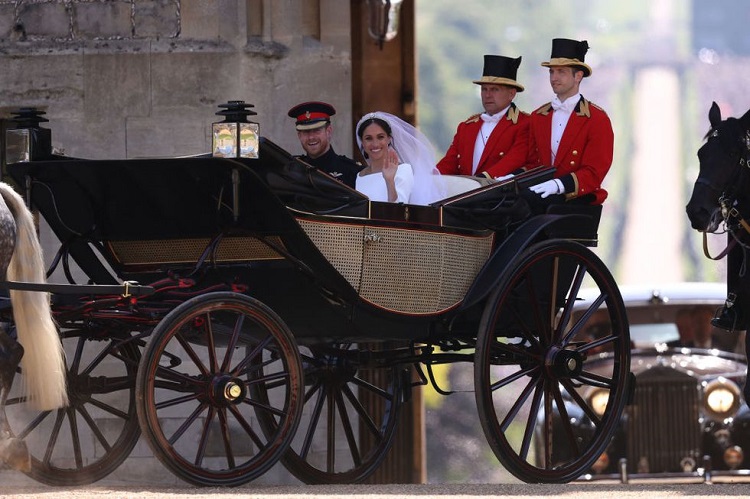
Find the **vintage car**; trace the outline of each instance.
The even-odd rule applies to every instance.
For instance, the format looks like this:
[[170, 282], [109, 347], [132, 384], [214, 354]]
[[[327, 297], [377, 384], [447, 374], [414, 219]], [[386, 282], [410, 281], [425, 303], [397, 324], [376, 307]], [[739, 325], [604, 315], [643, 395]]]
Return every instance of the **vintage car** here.
[[[741, 349], [744, 345], [741, 335], [713, 328], [713, 348], [705, 349], [678, 347], [679, 336], [676, 319], [680, 311], [699, 307], [714, 310], [722, 304], [726, 293], [725, 285], [713, 283], [681, 283], [662, 287], [621, 287], [630, 325], [632, 348], [631, 371], [636, 380], [634, 392], [610, 444], [583, 480], [615, 479], [622, 482], [658, 479], [701, 481], [737, 480], [748, 476], [750, 465], [750, 411], [741, 393], [746, 377], [747, 360]], [[578, 438], [592, 431], [589, 417], [571, 405], [568, 416], [574, 423]], [[593, 387], [587, 387], [579, 393], [597, 413], [606, 401], [606, 391]], [[600, 351], [598, 361], [589, 367], [595, 374], [601, 369], [604, 373], [612, 361], [611, 354]], [[593, 338], [606, 333], [607, 323], [589, 325]], [[570, 448], [561, 442], [552, 446], [557, 457], [563, 457]], [[585, 304], [581, 304], [578, 312], [585, 310]]]

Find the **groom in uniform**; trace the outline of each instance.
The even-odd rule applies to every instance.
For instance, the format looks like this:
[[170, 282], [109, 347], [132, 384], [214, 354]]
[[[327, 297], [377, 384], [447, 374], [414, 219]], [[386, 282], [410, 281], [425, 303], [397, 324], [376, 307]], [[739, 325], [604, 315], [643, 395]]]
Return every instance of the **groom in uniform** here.
[[331, 144], [333, 129], [331, 123], [331, 118], [336, 112], [332, 105], [322, 102], [302, 102], [288, 111], [288, 116], [296, 119], [295, 125], [300, 143], [306, 154], [301, 156], [300, 159], [342, 182], [351, 188], [355, 188], [356, 176], [363, 166], [343, 155], [337, 155], [334, 151]]
[[463, 122], [459, 124], [452, 143], [443, 158], [438, 162], [437, 167], [442, 174], [481, 176], [489, 178], [497, 178], [521, 171], [528, 158], [529, 116], [519, 110], [513, 102], [517, 92], [522, 92], [525, 88], [516, 81], [517, 70], [521, 62], [521, 56], [515, 59], [497, 55], [485, 55], [483, 74], [481, 78], [472, 82], [481, 86], [481, 97], [484, 113], [473, 115]]

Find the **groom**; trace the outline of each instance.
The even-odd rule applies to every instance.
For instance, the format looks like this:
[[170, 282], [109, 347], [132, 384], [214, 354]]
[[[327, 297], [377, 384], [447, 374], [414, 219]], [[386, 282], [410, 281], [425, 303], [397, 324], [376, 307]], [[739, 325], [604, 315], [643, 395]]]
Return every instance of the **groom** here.
[[342, 155], [336, 154], [331, 145], [333, 130], [331, 123], [331, 118], [336, 112], [332, 105], [318, 101], [301, 103], [288, 110], [288, 116], [296, 119], [295, 126], [300, 143], [306, 154], [299, 157], [301, 160], [315, 167], [342, 182], [351, 188], [355, 188], [356, 177], [358, 172], [362, 169], [362, 165]]

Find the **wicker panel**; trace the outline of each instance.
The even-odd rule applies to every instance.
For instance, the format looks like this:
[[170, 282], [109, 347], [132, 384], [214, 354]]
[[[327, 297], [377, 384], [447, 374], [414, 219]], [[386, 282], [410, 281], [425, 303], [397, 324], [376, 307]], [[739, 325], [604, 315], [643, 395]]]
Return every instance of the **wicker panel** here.
[[364, 254], [364, 265], [360, 295], [365, 299], [388, 310], [412, 314], [429, 314], [448, 309], [462, 300], [470, 285], [490, 254], [494, 237], [491, 232], [481, 237], [401, 229], [368, 227], [365, 234], [366, 244]]
[[[122, 265], [150, 265], [188, 263], [196, 263], [212, 240], [205, 238], [196, 238], [194, 239], [177, 239], [126, 241], [112, 241], [108, 244], [114, 256]], [[220, 242], [215, 257], [215, 261], [224, 262], [278, 259], [284, 258], [254, 237], [226, 237]], [[273, 243], [282, 245], [281, 241], [277, 238], [272, 238]]]
[[326, 223], [306, 220], [298, 220], [300, 225], [312, 241], [325, 257], [337, 270], [355, 289], [359, 290], [362, 270], [363, 238], [364, 230], [363, 226]]

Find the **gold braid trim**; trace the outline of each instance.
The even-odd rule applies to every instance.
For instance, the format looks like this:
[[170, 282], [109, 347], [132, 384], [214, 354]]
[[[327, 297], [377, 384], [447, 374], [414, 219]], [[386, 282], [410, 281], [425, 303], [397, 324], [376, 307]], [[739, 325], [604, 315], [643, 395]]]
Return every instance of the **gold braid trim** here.
[[514, 125], [518, 122], [519, 111], [517, 107], [515, 105], [511, 104], [511, 106], [507, 113], [507, 119], [511, 121]]

